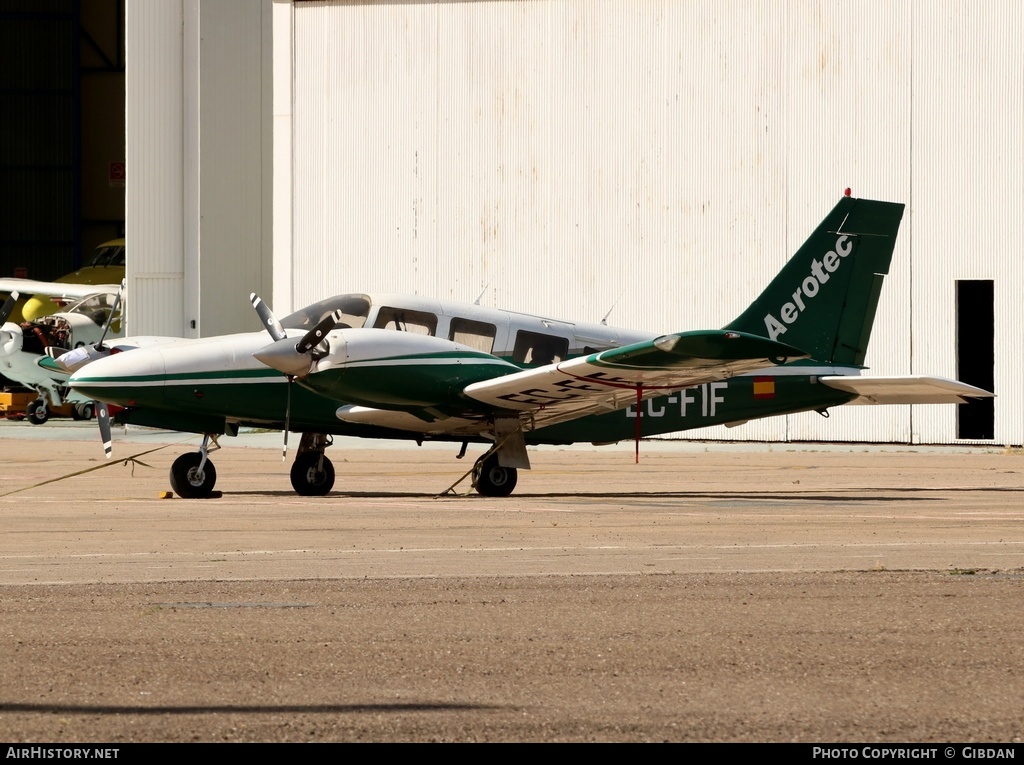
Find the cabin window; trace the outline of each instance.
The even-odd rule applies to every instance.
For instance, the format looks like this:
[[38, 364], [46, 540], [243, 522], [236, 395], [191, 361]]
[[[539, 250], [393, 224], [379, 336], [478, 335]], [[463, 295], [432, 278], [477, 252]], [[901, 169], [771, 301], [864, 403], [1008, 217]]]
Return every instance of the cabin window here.
[[525, 331], [518, 331], [513, 352], [513, 360], [518, 364], [529, 366], [542, 366], [566, 359], [568, 352], [568, 340], [564, 338]]
[[374, 328], [403, 331], [432, 336], [436, 334], [437, 317], [432, 313], [381, 306], [374, 324]]
[[497, 328], [491, 324], [453, 317], [451, 321], [449, 336], [450, 340], [487, 353], [492, 353]]

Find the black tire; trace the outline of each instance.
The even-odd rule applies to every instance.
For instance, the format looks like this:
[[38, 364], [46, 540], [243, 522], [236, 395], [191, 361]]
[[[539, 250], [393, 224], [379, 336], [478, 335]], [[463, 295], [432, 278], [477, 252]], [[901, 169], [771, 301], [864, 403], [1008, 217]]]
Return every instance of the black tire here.
[[485, 460], [476, 463], [473, 474], [473, 482], [476, 490], [481, 496], [498, 497], [503, 497], [511, 495], [517, 483], [517, 469], [499, 466], [496, 455], [492, 455]]
[[202, 458], [201, 454], [197, 452], [191, 452], [179, 456], [172, 465], [170, 471], [170, 481], [173, 489], [181, 498], [204, 498], [211, 495], [217, 478], [215, 467], [211, 461], [207, 459], [202, 473], [198, 473], [198, 468]]
[[94, 407], [92, 403], [86, 402], [75, 404], [72, 408], [72, 418], [75, 420], [91, 420], [94, 415]]
[[26, 413], [26, 417], [33, 425], [40, 425], [46, 423], [49, 418], [49, 411], [45, 401], [42, 399], [36, 399], [27, 406]]
[[332, 461], [325, 456], [320, 460], [322, 453], [313, 451], [300, 454], [295, 458], [290, 473], [291, 483], [297, 494], [304, 496], [322, 496], [327, 494], [333, 487], [335, 480], [335, 472]]

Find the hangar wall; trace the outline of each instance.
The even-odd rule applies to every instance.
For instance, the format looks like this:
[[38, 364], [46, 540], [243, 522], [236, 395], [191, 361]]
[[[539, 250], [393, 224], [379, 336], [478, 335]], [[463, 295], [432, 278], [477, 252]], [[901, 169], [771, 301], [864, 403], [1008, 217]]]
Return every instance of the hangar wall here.
[[272, 63], [270, 3], [245, 0], [154, 0], [126, 5], [126, 158], [130, 173], [126, 190], [126, 236], [129, 240], [127, 321], [130, 333], [195, 337], [249, 329], [253, 320], [249, 292], [269, 294], [272, 286], [272, 140], [270, 103]]
[[[218, 264], [253, 254], [230, 244], [259, 219], [260, 279], [270, 278], [265, 249], [273, 242], [273, 301], [278, 314], [333, 293], [363, 290], [407, 291], [583, 320], [661, 331], [721, 326], [743, 309], [843, 192], [908, 204], [867, 359], [873, 373], [957, 375], [957, 326], [957, 280], [994, 280], [996, 418], [993, 443], [1024, 443], [1017, 258], [1023, 218], [1022, 10], [1013, 0], [914, 2], [813, 0], [716, 2], [492, 0], [484, 2], [241, 2], [213, 10], [203, 0], [165, 0], [129, 6], [129, 166], [135, 168], [129, 186], [129, 230], [152, 228], [138, 286], [168, 278], [167, 321], [155, 302], [138, 328], [186, 326], [197, 305], [220, 317], [194, 331], [213, 335], [215, 326], [251, 327], [244, 305], [238, 315], [172, 291], [215, 294], [223, 305], [244, 280]], [[806, 414], [695, 434], [702, 437], [958, 443], [953, 406], [837, 409], [829, 420]], [[230, 28], [231, 13], [254, 14], [262, 15], [262, 66], [231, 68], [228, 60], [252, 42]], [[132, 115], [133, 32], [149, 56], [166, 54], [166, 64], [140, 76], [135, 97], [146, 109]], [[145, 100], [145, 81], [161, 82], [178, 94], [177, 111]], [[231, 75], [220, 99], [199, 97], [219, 60]], [[202, 59], [188, 54], [189, 18], [202, 26]], [[268, 92], [267, 15], [273, 26], [273, 90]], [[223, 227], [215, 253], [202, 229], [213, 220]], [[188, 258], [218, 260], [212, 282]], [[156, 222], [169, 216], [191, 221], [164, 235]], [[262, 126], [257, 137], [239, 127], [237, 110]], [[216, 199], [201, 179], [223, 175]], [[261, 88], [235, 87], [259, 70]], [[174, 18], [186, 20], [175, 51]], [[171, 148], [151, 146], [157, 135], [168, 138]]]
[[[1021, 8], [1013, 2], [920, 4], [871, 0], [857, 4], [811, 1], [592, 3], [499, 0], [467, 3], [305, 2], [287, 5], [292, 60], [290, 253], [290, 295], [275, 291], [277, 303], [304, 304], [331, 292], [397, 290], [483, 303], [564, 318], [598, 320], [610, 309], [613, 324], [661, 331], [722, 326], [747, 304], [849, 185], [856, 195], [905, 202], [908, 206], [867, 359], [873, 373], [956, 375], [955, 281], [994, 278], [996, 325], [996, 444], [1024, 441], [1021, 401], [1019, 271], [1012, 254], [1022, 234], [1022, 118]], [[812, 413], [701, 433], [702, 437], [958, 443], [954, 407], [841, 407], [827, 421]]]

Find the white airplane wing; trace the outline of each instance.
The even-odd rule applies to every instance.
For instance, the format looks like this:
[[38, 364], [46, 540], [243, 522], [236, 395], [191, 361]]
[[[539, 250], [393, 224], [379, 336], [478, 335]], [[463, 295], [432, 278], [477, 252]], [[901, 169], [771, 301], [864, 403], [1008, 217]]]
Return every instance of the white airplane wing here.
[[805, 358], [807, 354], [791, 346], [754, 335], [722, 330], [678, 333], [529, 370], [472, 384], [464, 388], [463, 395], [501, 410], [517, 412], [529, 419], [534, 429], [592, 414], [624, 409], [641, 398], [664, 395], [683, 388], [724, 379], [800, 358]]
[[965, 403], [972, 398], [994, 397], [993, 393], [958, 381], [945, 378], [928, 376], [821, 376], [819, 382], [837, 389], [855, 394], [859, 397], [848, 403], [853, 405], [924, 404], [956, 404]]
[[0, 293], [9, 293], [17, 291], [23, 296], [46, 296], [54, 298], [63, 298], [69, 300], [79, 300], [93, 295], [105, 293], [116, 293], [121, 285], [113, 284], [88, 284], [49, 282], [9, 277], [11, 278], [0, 278]]
[[[531, 430], [593, 414], [624, 409], [637, 401], [638, 394], [645, 399], [703, 383], [730, 378], [736, 375], [806, 357], [805, 353], [791, 346], [750, 334], [720, 330], [675, 334], [470, 384], [461, 393], [465, 397], [486, 405], [494, 411], [520, 417], [526, 429]], [[440, 417], [428, 421], [421, 414], [345, 404], [337, 410], [337, 417], [343, 421], [431, 434], [473, 435], [488, 431], [491, 426], [486, 416]]]

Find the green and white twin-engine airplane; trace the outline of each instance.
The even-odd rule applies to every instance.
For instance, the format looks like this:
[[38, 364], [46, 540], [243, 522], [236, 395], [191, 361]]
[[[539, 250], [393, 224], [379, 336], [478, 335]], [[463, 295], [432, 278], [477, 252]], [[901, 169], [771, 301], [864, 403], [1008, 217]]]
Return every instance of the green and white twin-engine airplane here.
[[723, 328], [654, 336], [638, 331], [548, 319], [474, 305], [387, 294], [349, 294], [323, 300], [278, 321], [256, 295], [250, 297], [269, 334], [258, 332], [158, 344], [102, 358], [77, 368], [69, 383], [81, 394], [122, 408], [116, 421], [205, 434], [200, 452], [181, 455], [171, 468], [171, 484], [182, 497], [209, 496], [217, 476], [207, 453], [210, 436], [236, 433], [239, 426], [279, 427], [304, 434], [291, 470], [292, 485], [300, 495], [325, 495], [335, 483], [334, 467], [324, 453], [333, 435], [461, 442], [481, 442], [490, 446], [473, 468], [474, 486], [481, 495], [506, 496], [516, 487], [518, 469], [530, 468], [526, 447], [533, 444], [610, 443], [683, 430], [857, 403], [957, 403], [991, 393], [953, 380], [931, 377], [871, 377], [860, 375], [883, 279], [888, 270], [904, 205], [845, 196], [749, 308]]

